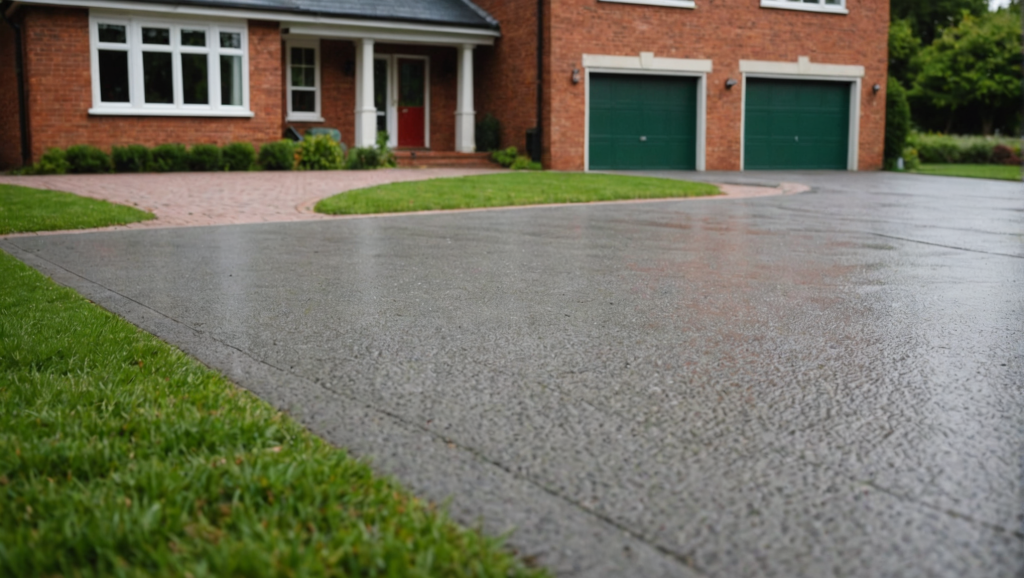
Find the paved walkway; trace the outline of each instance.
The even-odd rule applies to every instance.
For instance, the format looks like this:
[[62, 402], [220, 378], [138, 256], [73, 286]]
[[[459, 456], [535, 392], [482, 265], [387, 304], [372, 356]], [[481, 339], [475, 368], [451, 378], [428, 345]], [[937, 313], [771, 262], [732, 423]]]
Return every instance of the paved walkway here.
[[[320, 199], [345, 191], [398, 182], [499, 173], [497, 169], [393, 169], [373, 171], [314, 171], [225, 173], [182, 173], [89, 175], [2, 176], [0, 182], [36, 188], [69, 192], [88, 197], [136, 207], [154, 213], [158, 219], [105, 229], [145, 229], [255, 223], [307, 221], [338, 218], [313, 212], [313, 208]], [[799, 185], [784, 183], [778, 186], [720, 185], [727, 199], [798, 193], [808, 189]]]

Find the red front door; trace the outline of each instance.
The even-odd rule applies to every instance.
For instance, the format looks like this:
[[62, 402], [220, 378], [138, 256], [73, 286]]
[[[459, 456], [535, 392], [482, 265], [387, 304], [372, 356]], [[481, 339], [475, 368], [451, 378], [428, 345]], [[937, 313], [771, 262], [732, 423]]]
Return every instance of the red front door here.
[[425, 60], [399, 58], [398, 63], [398, 147], [421, 148], [425, 147]]

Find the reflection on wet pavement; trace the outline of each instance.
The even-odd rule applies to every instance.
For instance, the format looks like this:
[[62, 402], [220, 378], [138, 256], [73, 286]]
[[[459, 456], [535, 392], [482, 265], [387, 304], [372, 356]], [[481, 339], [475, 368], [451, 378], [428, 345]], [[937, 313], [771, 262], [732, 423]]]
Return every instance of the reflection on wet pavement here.
[[1024, 565], [1022, 462], [1024, 425], [1024, 184], [885, 174], [746, 174], [698, 176], [713, 182], [805, 182], [816, 188], [808, 194], [727, 202], [698, 201], [547, 208], [374, 219], [9, 239], [0, 246], [224, 371], [237, 382], [289, 410], [329, 440], [355, 449], [432, 499], [453, 495], [456, 516], [498, 532], [516, 524], [511, 543], [564, 575], [855, 576], [1014, 576]]

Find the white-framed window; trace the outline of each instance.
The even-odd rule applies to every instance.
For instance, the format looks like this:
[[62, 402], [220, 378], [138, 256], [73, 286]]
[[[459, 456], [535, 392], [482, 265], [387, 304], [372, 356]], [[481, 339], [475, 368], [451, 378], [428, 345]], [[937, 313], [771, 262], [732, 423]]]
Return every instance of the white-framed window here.
[[766, 8], [774, 8], [818, 12], [845, 14], [849, 14], [846, 5], [846, 0], [761, 0], [761, 7]]
[[287, 64], [286, 84], [287, 88], [287, 121], [322, 121], [321, 108], [320, 46], [318, 40], [290, 40], [286, 42]]
[[89, 114], [181, 116], [252, 116], [249, 107], [247, 26], [245, 22], [216, 22], [100, 14], [90, 14], [90, 33], [93, 105]]
[[672, 7], [683, 8], [687, 8], [691, 9], [696, 7], [695, 0], [598, 0], [602, 2], [608, 2], [634, 4]]

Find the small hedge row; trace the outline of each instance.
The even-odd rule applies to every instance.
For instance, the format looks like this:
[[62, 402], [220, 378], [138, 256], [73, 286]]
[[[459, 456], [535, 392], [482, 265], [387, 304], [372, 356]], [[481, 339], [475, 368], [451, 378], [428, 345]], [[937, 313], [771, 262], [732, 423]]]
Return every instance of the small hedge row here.
[[512, 146], [505, 149], [493, 151], [491, 155], [493, 160], [502, 166], [514, 170], [543, 170], [541, 163], [532, 161], [530, 157], [523, 155], [519, 155], [517, 147]]
[[983, 164], [998, 164], [1017, 165], [1021, 164], [1021, 145], [1019, 139], [993, 137], [911, 133], [907, 140], [907, 147], [913, 151], [922, 163]]
[[163, 144], [150, 149], [141, 145], [114, 146], [110, 154], [92, 145], [76, 145], [65, 150], [50, 148], [35, 165], [21, 170], [19, 174], [78, 174], [199, 171], [306, 170], [371, 169], [396, 166], [395, 156], [387, 146], [387, 133], [382, 133], [378, 136], [377, 147], [353, 148], [346, 159], [342, 146], [328, 135], [307, 136], [300, 144], [286, 139], [261, 145], [258, 155], [253, 145], [245, 142], [233, 143], [220, 147], [210, 144], [198, 144], [188, 148], [181, 144]]

